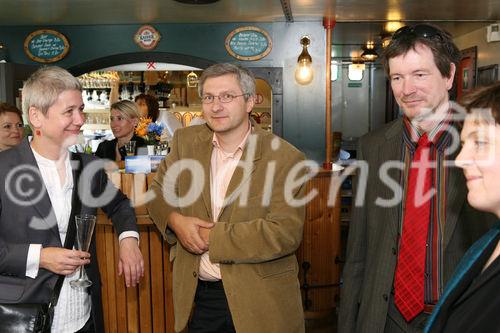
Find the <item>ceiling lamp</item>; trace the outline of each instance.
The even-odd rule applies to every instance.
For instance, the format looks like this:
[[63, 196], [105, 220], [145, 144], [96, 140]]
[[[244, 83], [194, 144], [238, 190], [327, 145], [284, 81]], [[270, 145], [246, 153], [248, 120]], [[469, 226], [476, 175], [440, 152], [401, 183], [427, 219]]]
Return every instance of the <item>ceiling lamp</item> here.
[[373, 41], [369, 41], [364, 48], [364, 50], [362, 54], [361, 53], [361, 58], [365, 61], [371, 61], [369, 62], [375, 61], [378, 57], [378, 55], [374, 48], [374, 43]]
[[295, 72], [295, 78], [297, 82], [302, 85], [306, 85], [310, 83], [313, 78], [312, 59], [309, 53], [307, 48], [310, 43], [310, 38], [307, 36], [303, 36], [300, 40], [300, 42], [303, 47], [302, 51], [297, 60], [297, 66]]

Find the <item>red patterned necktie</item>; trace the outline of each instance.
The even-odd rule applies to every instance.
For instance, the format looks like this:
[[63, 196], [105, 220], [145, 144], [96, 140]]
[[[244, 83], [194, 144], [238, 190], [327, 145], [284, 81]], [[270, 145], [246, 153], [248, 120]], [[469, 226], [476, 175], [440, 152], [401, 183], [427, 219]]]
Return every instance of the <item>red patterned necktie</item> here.
[[423, 134], [419, 139], [409, 172], [402, 235], [394, 285], [395, 291], [395, 304], [405, 319], [409, 322], [424, 310], [424, 280], [425, 268], [426, 246], [430, 216], [431, 201], [428, 197], [432, 181], [432, 170], [429, 164], [430, 147], [431, 143], [428, 139], [427, 134]]

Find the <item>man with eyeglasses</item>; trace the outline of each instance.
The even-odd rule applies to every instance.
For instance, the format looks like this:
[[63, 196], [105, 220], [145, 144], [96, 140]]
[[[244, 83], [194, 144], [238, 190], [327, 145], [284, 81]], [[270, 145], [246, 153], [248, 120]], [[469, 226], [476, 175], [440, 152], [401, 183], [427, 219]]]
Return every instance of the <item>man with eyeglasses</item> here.
[[222, 333], [227, 332], [250, 333], [261, 332], [288, 333], [305, 332], [304, 322], [298, 278], [298, 265], [294, 254], [301, 241], [305, 212], [304, 204], [300, 200], [304, 191], [304, 183], [293, 186], [296, 177], [290, 177], [304, 161], [303, 154], [284, 140], [260, 128], [250, 117], [255, 101], [255, 79], [249, 70], [230, 64], [217, 64], [206, 69], [200, 77], [199, 87], [205, 124], [177, 130], [174, 135], [170, 153], [161, 164], [151, 187], [157, 197], [147, 205], [152, 219], [171, 246], [170, 255], [173, 261], [173, 278], [175, 329], [178, 333], [187, 326], [190, 333], [205, 332]]
[[[346, 262], [343, 273], [339, 319], [339, 332], [420, 332], [460, 259], [471, 244], [490, 228], [495, 219], [471, 208], [465, 200], [467, 191], [462, 173], [458, 168], [450, 167], [458, 152], [457, 148], [459, 127], [449, 101], [449, 94], [461, 53], [453, 42], [450, 34], [435, 26], [426, 24], [404, 27], [395, 32], [391, 42], [384, 52], [384, 63], [395, 99], [403, 113], [402, 117], [361, 138], [359, 143], [358, 158], [367, 161], [370, 170], [363, 205], [354, 208], [348, 239]], [[383, 171], [386, 164], [395, 162], [399, 165]], [[399, 195], [399, 199], [391, 204], [383, 201]], [[468, 220], [479, 221], [472, 225]]]

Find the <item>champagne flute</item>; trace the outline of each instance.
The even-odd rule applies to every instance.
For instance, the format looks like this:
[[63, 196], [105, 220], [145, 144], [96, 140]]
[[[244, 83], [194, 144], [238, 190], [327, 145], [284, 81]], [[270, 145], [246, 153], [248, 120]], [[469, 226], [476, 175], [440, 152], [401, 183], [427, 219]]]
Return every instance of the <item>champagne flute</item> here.
[[[75, 215], [76, 231], [76, 241], [75, 246], [77, 250], [88, 252], [92, 237], [96, 221], [96, 215]], [[76, 280], [70, 281], [71, 286], [76, 289], [84, 289], [91, 286], [92, 282], [83, 275], [84, 269], [81, 265], [79, 268], [79, 278]]]

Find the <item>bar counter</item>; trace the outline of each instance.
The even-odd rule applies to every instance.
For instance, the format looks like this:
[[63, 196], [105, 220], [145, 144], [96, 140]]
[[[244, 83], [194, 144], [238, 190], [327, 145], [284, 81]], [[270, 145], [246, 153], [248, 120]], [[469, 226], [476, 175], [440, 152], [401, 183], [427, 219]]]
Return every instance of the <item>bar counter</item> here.
[[[97, 254], [101, 275], [105, 328], [105, 332], [174, 332], [174, 324], [172, 294], [172, 266], [169, 261], [169, 249], [167, 243], [163, 241], [160, 234], [153, 223], [144, 204], [145, 193], [155, 174], [134, 174], [110, 173], [109, 176], [113, 183], [125, 193], [134, 204], [140, 236], [140, 248], [144, 257], [145, 271], [143, 279], [138, 287], [126, 288], [123, 277], [118, 275], [117, 268], [119, 258], [118, 253], [118, 241], [111, 223], [103, 213], [99, 210], [96, 229]], [[303, 241], [297, 252], [300, 270], [299, 274], [306, 318], [311, 318], [330, 314], [334, 310], [336, 297], [338, 293], [339, 267], [336, 259], [340, 251], [340, 197], [337, 192], [334, 207], [328, 207], [328, 196], [331, 181], [337, 181], [336, 173], [322, 171], [307, 183], [307, 192], [315, 188], [319, 194], [307, 205]]]

